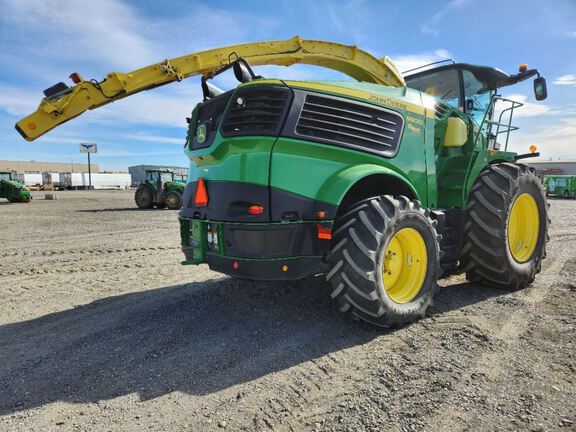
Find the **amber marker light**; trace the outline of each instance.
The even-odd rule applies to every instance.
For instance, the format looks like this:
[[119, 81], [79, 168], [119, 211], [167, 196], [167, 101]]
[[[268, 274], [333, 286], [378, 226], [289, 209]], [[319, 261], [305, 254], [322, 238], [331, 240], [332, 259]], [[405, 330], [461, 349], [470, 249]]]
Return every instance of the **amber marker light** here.
[[535, 145], [531, 145], [529, 148], [529, 149], [531, 153], [535, 153], [537, 150], [537, 146]]
[[326, 212], [321, 210], [316, 212], [316, 218], [319, 220], [324, 219], [326, 216]]
[[523, 73], [524, 71], [525, 73], [528, 69], [528, 64], [527, 64], [523, 63], [525, 64], [520, 64], [519, 67], [519, 72]]

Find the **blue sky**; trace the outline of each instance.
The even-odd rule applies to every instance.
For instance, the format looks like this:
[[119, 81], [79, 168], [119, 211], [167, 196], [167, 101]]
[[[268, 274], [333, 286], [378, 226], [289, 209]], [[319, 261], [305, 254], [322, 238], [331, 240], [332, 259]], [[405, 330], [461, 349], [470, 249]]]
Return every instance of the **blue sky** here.
[[[511, 137], [512, 149], [525, 153], [531, 144], [536, 144], [545, 158], [576, 159], [576, 0], [537, 1], [533, 0], [371, 1], [365, 0], [321, 1], [237, 1], [131, 0], [0, 0], [0, 159], [77, 162], [85, 160], [78, 150], [78, 142], [97, 142], [100, 152], [92, 159], [104, 169], [123, 170], [133, 164], [152, 163], [188, 166], [188, 162], [182, 151], [187, 116], [200, 98], [199, 80], [195, 78], [137, 95], [84, 114], [32, 143], [25, 142], [12, 127], [17, 120], [35, 110], [42, 97], [42, 90], [60, 81], [65, 81], [71, 72], [78, 71], [86, 78], [102, 79], [109, 71], [126, 72], [164, 59], [219, 46], [254, 41], [289, 38], [295, 35], [310, 39], [321, 39], [359, 46], [378, 57], [388, 55], [403, 69], [449, 57], [460, 61], [497, 67], [514, 74], [521, 62], [538, 68], [548, 80], [549, 98], [543, 102], [533, 101], [531, 81], [502, 90], [502, 94], [526, 103], [514, 122], [522, 128]], [[256, 71], [265, 76], [298, 79], [332, 79], [338, 74], [319, 68], [297, 66], [292, 68], [270, 67], [260, 68]], [[223, 78], [221, 85], [231, 85], [231, 80]]]

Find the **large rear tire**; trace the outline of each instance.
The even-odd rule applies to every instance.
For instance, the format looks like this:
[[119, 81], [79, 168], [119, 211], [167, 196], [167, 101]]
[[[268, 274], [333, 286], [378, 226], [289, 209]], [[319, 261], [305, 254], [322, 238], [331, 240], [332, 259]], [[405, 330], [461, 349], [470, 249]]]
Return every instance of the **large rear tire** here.
[[328, 258], [329, 270], [326, 277], [333, 287], [331, 296], [339, 302], [340, 310], [352, 314], [361, 319], [382, 327], [394, 327], [403, 325], [424, 316], [427, 309], [431, 306], [441, 272], [439, 243], [441, 238], [436, 232], [436, 221], [431, 220], [429, 211], [421, 208], [419, 201], [411, 201], [405, 197], [380, 196], [358, 202], [336, 220], [333, 235], [332, 249]]
[[532, 168], [522, 164], [498, 163], [487, 167], [479, 176], [471, 191], [467, 209], [467, 219], [464, 229], [464, 244], [461, 260], [461, 268], [465, 271], [469, 281], [507, 290], [515, 290], [524, 288], [534, 281], [536, 275], [541, 269], [541, 262], [546, 256], [545, 246], [548, 239], [548, 207], [543, 186]]
[[152, 208], [154, 204], [153, 199], [153, 194], [149, 187], [145, 186], [139, 186], [135, 193], [135, 201], [137, 206], [142, 209], [148, 209]]

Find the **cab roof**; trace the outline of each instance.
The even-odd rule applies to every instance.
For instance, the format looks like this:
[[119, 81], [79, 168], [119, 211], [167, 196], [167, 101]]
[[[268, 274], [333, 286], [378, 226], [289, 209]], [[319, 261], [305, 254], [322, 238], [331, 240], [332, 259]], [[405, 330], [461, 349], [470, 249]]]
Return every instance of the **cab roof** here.
[[470, 72], [482, 83], [484, 83], [486, 90], [495, 90], [499, 88], [515, 84], [528, 78], [536, 74], [537, 70], [530, 70], [516, 74], [509, 75], [499, 69], [492, 67], [475, 65], [464, 63], [454, 63], [424, 70], [420, 72], [417, 72], [404, 76], [408, 86], [411, 79], [419, 78], [434, 73], [451, 70], [465, 70]]

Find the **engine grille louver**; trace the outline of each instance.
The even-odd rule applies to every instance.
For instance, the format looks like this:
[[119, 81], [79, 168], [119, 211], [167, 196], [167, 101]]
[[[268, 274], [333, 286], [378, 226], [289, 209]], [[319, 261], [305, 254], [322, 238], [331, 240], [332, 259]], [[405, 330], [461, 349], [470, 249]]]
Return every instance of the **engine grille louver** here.
[[442, 102], [438, 101], [435, 105], [434, 107], [435, 111], [435, 116], [436, 120], [442, 120], [446, 118], [449, 112], [451, 107], [448, 105]]
[[234, 95], [229, 109], [223, 121], [221, 129], [223, 136], [227, 137], [231, 136], [250, 135], [277, 135], [281, 126], [287, 110], [291, 93], [288, 89], [277, 88], [263, 89], [260, 87], [256, 89], [241, 89]]
[[307, 95], [295, 129], [296, 134], [302, 136], [349, 147], [358, 147], [365, 151], [369, 150], [379, 154], [395, 154], [403, 127], [403, 117], [399, 114], [391, 111], [330, 97]]

